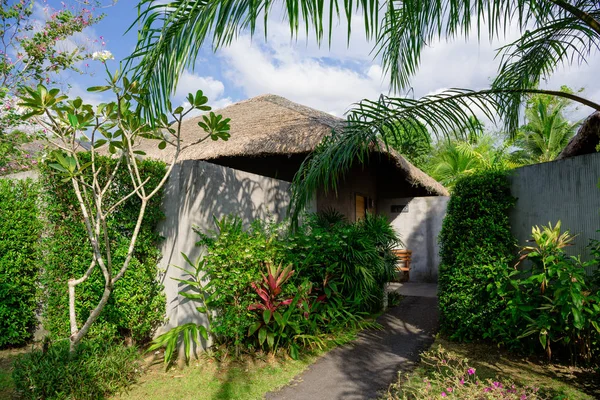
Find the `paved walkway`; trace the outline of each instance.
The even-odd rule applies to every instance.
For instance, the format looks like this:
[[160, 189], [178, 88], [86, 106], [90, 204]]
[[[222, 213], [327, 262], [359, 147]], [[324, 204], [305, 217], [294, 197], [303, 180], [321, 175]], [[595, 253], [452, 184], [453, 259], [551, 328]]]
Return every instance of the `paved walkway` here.
[[[377, 321], [385, 328], [380, 331], [370, 331], [362, 332], [357, 340], [346, 346], [334, 349], [321, 358], [287, 386], [276, 392], [267, 393], [266, 399], [273, 400], [335, 400], [374, 399], [396, 379], [398, 371], [414, 366], [420, 352], [432, 343], [438, 327], [438, 318], [437, 299], [433, 297], [411, 297], [404, 298], [400, 305], [391, 309], [380, 317]], [[412, 284], [408, 283], [402, 285], [404, 293], [422, 294], [431, 293], [431, 286], [428, 291], [410, 289]]]

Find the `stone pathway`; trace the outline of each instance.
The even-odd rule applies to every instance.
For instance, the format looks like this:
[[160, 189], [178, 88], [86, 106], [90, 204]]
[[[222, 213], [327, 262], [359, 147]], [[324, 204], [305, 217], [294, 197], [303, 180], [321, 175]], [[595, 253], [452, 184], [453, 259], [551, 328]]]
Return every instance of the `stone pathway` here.
[[346, 346], [334, 349], [321, 358], [284, 388], [266, 395], [267, 400], [333, 400], [376, 399], [397, 377], [398, 371], [407, 369], [415, 365], [420, 352], [432, 343], [438, 327], [438, 314], [436, 288], [431, 286], [410, 287], [417, 284], [406, 283], [397, 288], [393, 287], [389, 288], [407, 296], [400, 304], [379, 317], [377, 321], [383, 326], [383, 330], [362, 332], [357, 340]]

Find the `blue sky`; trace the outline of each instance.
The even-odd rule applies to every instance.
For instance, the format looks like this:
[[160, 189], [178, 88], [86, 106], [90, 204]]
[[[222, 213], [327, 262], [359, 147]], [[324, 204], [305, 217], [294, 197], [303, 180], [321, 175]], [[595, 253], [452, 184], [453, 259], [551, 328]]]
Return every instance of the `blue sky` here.
[[[333, 31], [332, 47], [318, 47], [313, 39], [302, 36], [296, 41], [290, 40], [289, 29], [275, 9], [270, 18], [267, 42], [261, 29], [252, 40], [247, 33], [243, 33], [228, 47], [213, 53], [209, 46], [205, 46], [198, 59], [194, 71], [188, 71], [182, 78], [173, 103], [182, 103], [188, 91], [204, 90], [213, 106], [220, 107], [261, 94], [270, 93], [281, 95], [291, 100], [340, 116], [355, 102], [363, 98], [376, 98], [381, 93], [388, 93], [387, 77], [383, 76], [379, 61], [371, 55], [372, 44], [364, 39], [361, 17], [354, 18], [352, 25], [354, 34], [348, 47], [346, 39], [346, 26], [342, 24]], [[424, 51], [420, 70], [413, 79], [414, 96], [421, 96], [454, 87], [478, 89], [486, 87], [497, 71], [496, 48], [518, 37], [518, 31], [509, 29], [506, 41], [491, 43], [485, 39], [478, 43], [474, 34], [467, 40], [462, 39], [433, 43]], [[137, 17], [136, 0], [119, 0], [115, 5], [101, 10], [107, 15], [101, 22], [85, 31], [76, 41], [89, 43], [95, 50], [106, 49], [115, 55], [116, 60], [107, 62], [111, 69], [116, 69], [119, 61], [130, 54], [136, 43], [136, 31], [124, 33]], [[552, 88], [565, 84], [577, 89], [584, 87], [587, 97], [600, 101], [600, 83], [597, 78], [600, 55], [596, 53], [586, 65], [560, 69], [544, 86]], [[104, 78], [103, 67], [96, 61], [90, 61], [89, 75], [71, 74], [68, 78], [72, 93], [92, 102], [99, 102], [103, 98], [86, 92], [85, 87], [100, 84]], [[580, 118], [590, 113], [590, 109], [580, 108], [571, 117]], [[61, 8], [61, 1], [49, 0], [49, 5]]]

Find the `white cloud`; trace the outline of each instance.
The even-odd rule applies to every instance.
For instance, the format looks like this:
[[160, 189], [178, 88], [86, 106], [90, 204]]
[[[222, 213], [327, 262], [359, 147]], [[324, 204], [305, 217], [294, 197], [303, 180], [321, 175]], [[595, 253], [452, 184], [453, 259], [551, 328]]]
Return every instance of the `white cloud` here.
[[207, 77], [196, 75], [188, 71], [185, 71], [180, 78], [178, 84], [177, 89], [174, 96], [175, 100], [183, 101], [187, 97], [188, 93], [194, 93], [198, 90], [202, 90], [205, 96], [207, 96], [212, 104], [223, 95], [225, 88], [224, 83], [209, 76]]
[[351, 68], [343, 64], [333, 65], [318, 58], [308, 57], [291, 44], [269, 42], [265, 45], [257, 41], [252, 42], [248, 35], [243, 35], [228, 47], [222, 50], [223, 64], [227, 78], [235, 85], [241, 88], [246, 95], [250, 97], [267, 93], [277, 94], [296, 102], [341, 116], [353, 103], [362, 98], [376, 98], [386, 87], [380, 67], [374, 64], [362, 63], [358, 67]]

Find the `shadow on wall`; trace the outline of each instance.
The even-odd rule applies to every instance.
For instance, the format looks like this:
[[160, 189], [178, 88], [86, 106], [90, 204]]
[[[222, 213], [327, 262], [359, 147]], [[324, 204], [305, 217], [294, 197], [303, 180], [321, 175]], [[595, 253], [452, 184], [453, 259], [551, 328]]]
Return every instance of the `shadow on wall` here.
[[378, 206], [379, 212], [387, 216], [389, 221], [400, 236], [405, 248], [412, 251], [410, 281], [419, 282], [436, 282], [438, 277], [439, 255], [439, 247], [438, 238], [446, 212], [449, 197], [441, 196], [429, 196], [427, 197], [413, 197], [386, 199], [380, 199]]
[[197, 227], [204, 231], [215, 230], [214, 219], [219, 219], [226, 215], [238, 216], [247, 226], [256, 218], [282, 220], [285, 216], [289, 202], [289, 183], [275, 179], [257, 175], [202, 161], [185, 160], [178, 163], [174, 168], [165, 189], [163, 200], [163, 210], [166, 216], [159, 228], [159, 232], [165, 239], [161, 245], [162, 259], [159, 264], [162, 273], [161, 280], [166, 289], [168, 324], [157, 332], [162, 333], [172, 327], [190, 322], [202, 322], [203, 317], [196, 311], [197, 304], [177, 294], [186, 287], [172, 278], [186, 279], [185, 273], [178, 268], [188, 266], [180, 253], [185, 253], [193, 262], [201, 255], [202, 249], [195, 246], [199, 236], [191, 229]]

